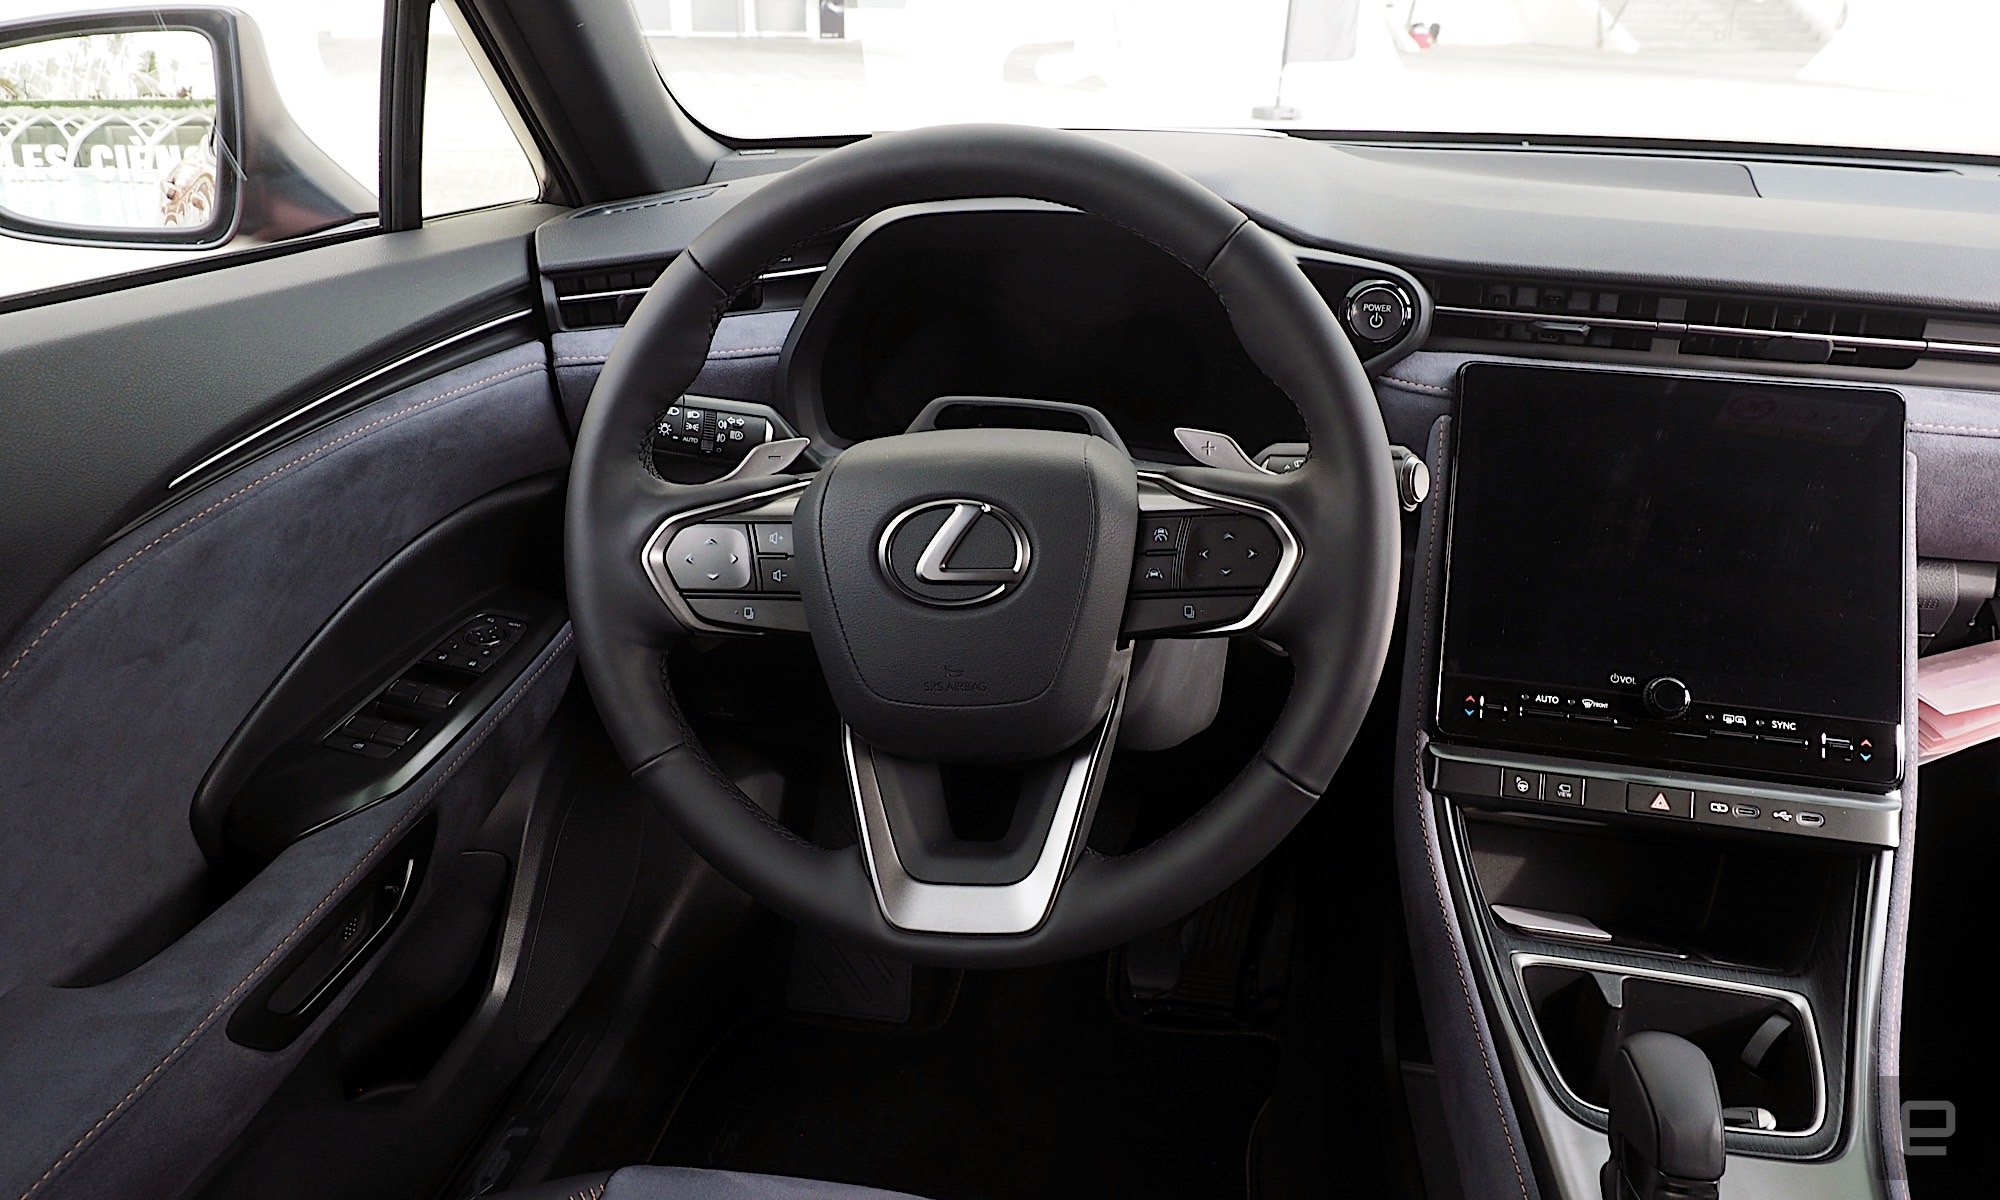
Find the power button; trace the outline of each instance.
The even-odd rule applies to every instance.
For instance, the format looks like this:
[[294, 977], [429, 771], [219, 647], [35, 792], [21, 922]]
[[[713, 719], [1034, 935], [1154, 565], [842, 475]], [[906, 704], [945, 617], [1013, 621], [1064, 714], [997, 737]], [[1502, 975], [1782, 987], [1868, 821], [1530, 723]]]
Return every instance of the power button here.
[[1387, 281], [1371, 280], [1359, 284], [1349, 292], [1344, 313], [1345, 324], [1353, 334], [1369, 342], [1386, 343], [1399, 338], [1408, 327], [1412, 317], [1412, 307], [1403, 289]]

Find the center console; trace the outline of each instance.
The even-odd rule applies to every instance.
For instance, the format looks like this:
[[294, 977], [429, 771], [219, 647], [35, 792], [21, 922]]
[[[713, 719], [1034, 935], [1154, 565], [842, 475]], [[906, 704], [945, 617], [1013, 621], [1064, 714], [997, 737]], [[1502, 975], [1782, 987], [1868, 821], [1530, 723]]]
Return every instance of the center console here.
[[1542, 1173], [1564, 1197], [1596, 1197], [1617, 1048], [1636, 1033], [1683, 1037], [1709, 1059], [1721, 1098], [1728, 1160], [1720, 1195], [1866, 1195], [1875, 1192], [1871, 1048], [1890, 855], [1900, 838], [1905, 759], [1908, 525], [1902, 400], [1891, 391], [1477, 362], [1461, 369], [1449, 436], [1438, 441], [1441, 489], [1421, 631], [1420, 803], [1456, 928], [1449, 933], [1472, 970]]

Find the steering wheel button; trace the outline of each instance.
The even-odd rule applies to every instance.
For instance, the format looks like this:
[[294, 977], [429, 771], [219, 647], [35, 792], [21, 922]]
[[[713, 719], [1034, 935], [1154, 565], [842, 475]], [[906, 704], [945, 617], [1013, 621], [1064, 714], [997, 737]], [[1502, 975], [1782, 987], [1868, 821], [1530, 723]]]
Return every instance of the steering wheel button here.
[[1134, 591], [1166, 591], [1175, 589], [1179, 584], [1179, 574], [1176, 561], [1171, 555], [1142, 555], [1135, 558], [1132, 581]]
[[1170, 555], [1179, 550], [1184, 522], [1176, 518], [1145, 521], [1141, 524], [1138, 550], [1142, 554]]
[[1195, 518], [1189, 522], [1184, 577], [1187, 586], [1203, 588], [1259, 588], [1274, 576], [1280, 551], [1276, 535], [1261, 519], [1246, 515], [1220, 515]]
[[749, 588], [752, 582], [752, 552], [748, 534], [742, 525], [700, 524], [683, 529], [674, 536], [666, 552], [666, 564], [676, 585], [690, 591], [734, 591]]
[[1123, 629], [1127, 635], [1174, 636], [1178, 634], [1205, 632], [1237, 621], [1248, 615], [1255, 602], [1255, 596], [1146, 596], [1132, 599], [1128, 604]]
[[793, 526], [788, 523], [760, 523], [754, 526], [756, 551], [761, 556], [788, 556], [793, 554]]
[[693, 598], [687, 602], [697, 616], [710, 623], [750, 631], [764, 630], [802, 633], [806, 631], [804, 608], [797, 600], [785, 597], [769, 597], [741, 600], [730, 598]]
[[758, 561], [761, 590], [767, 593], [798, 593], [799, 587], [796, 568], [790, 559], [785, 557], [760, 557]]

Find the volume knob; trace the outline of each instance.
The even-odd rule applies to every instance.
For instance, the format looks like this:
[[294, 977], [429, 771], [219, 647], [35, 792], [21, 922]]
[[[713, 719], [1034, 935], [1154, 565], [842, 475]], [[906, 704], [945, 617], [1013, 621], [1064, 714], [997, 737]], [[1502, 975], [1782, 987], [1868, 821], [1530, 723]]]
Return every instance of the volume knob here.
[[1691, 695], [1686, 684], [1674, 677], [1657, 677], [1647, 682], [1642, 691], [1641, 699], [1646, 709], [1651, 715], [1663, 719], [1676, 719], [1685, 715], [1691, 707]]

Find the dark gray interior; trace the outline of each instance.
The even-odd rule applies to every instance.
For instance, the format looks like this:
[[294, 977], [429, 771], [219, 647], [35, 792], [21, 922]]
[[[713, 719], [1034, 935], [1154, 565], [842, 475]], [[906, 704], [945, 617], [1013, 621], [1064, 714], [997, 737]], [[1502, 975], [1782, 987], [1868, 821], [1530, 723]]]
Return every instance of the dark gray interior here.
[[[1919, 765], [1918, 659], [1994, 639], [2000, 521], [2000, 165], [1777, 147], [966, 126], [759, 145], [700, 127], [662, 87], [627, 0], [458, 0], [450, 6], [545, 169], [535, 201], [422, 219], [420, 4], [390, 3], [381, 211], [333, 231], [0, 302], [0, 1175], [0, 1196], [696, 1200], [703, 1197], [1392, 1196], [1446, 1200], [1831, 1200], [1973, 1195], [1992, 1082], [1962, 964], [1991, 913], [1978, 858], [1992, 834], [1993, 746]], [[1476, 419], [1504, 379], [1551, 366], [1679, 405], [1659, 433], [1773, 463], [1853, 461], [1847, 473], [1707, 482], [1777, 531], [1679, 522], [1675, 487], [1576, 457], [1516, 488], [1574, 500], [1546, 524], [1473, 546], [1467, 504], [1494, 503]], [[1536, 664], [1471, 682], [1468, 608], [1538, 594], [1572, 539], [1607, 557], [1641, 541], [1735, 587], [1708, 611], [1638, 619], [1628, 577], [1600, 569], [1571, 599], [1612, 614], [1599, 628], [1510, 627]], [[1866, 713], [1778, 668], [1760, 708], [1714, 688], [1713, 631], [1802, 579], [1818, 591], [1776, 622], [1867, 642]], [[1784, 557], [1862, 478], [1884, 536], [1810, 562]], [[1644, 647], [1673, 669], [1581, 655], [1591, 637]], [[1581, 405], [1545, 433], [1560, 448], [1615, 414]], [[1482, 554], [1520, 567], [1484, 595], [1465, 582]]]

